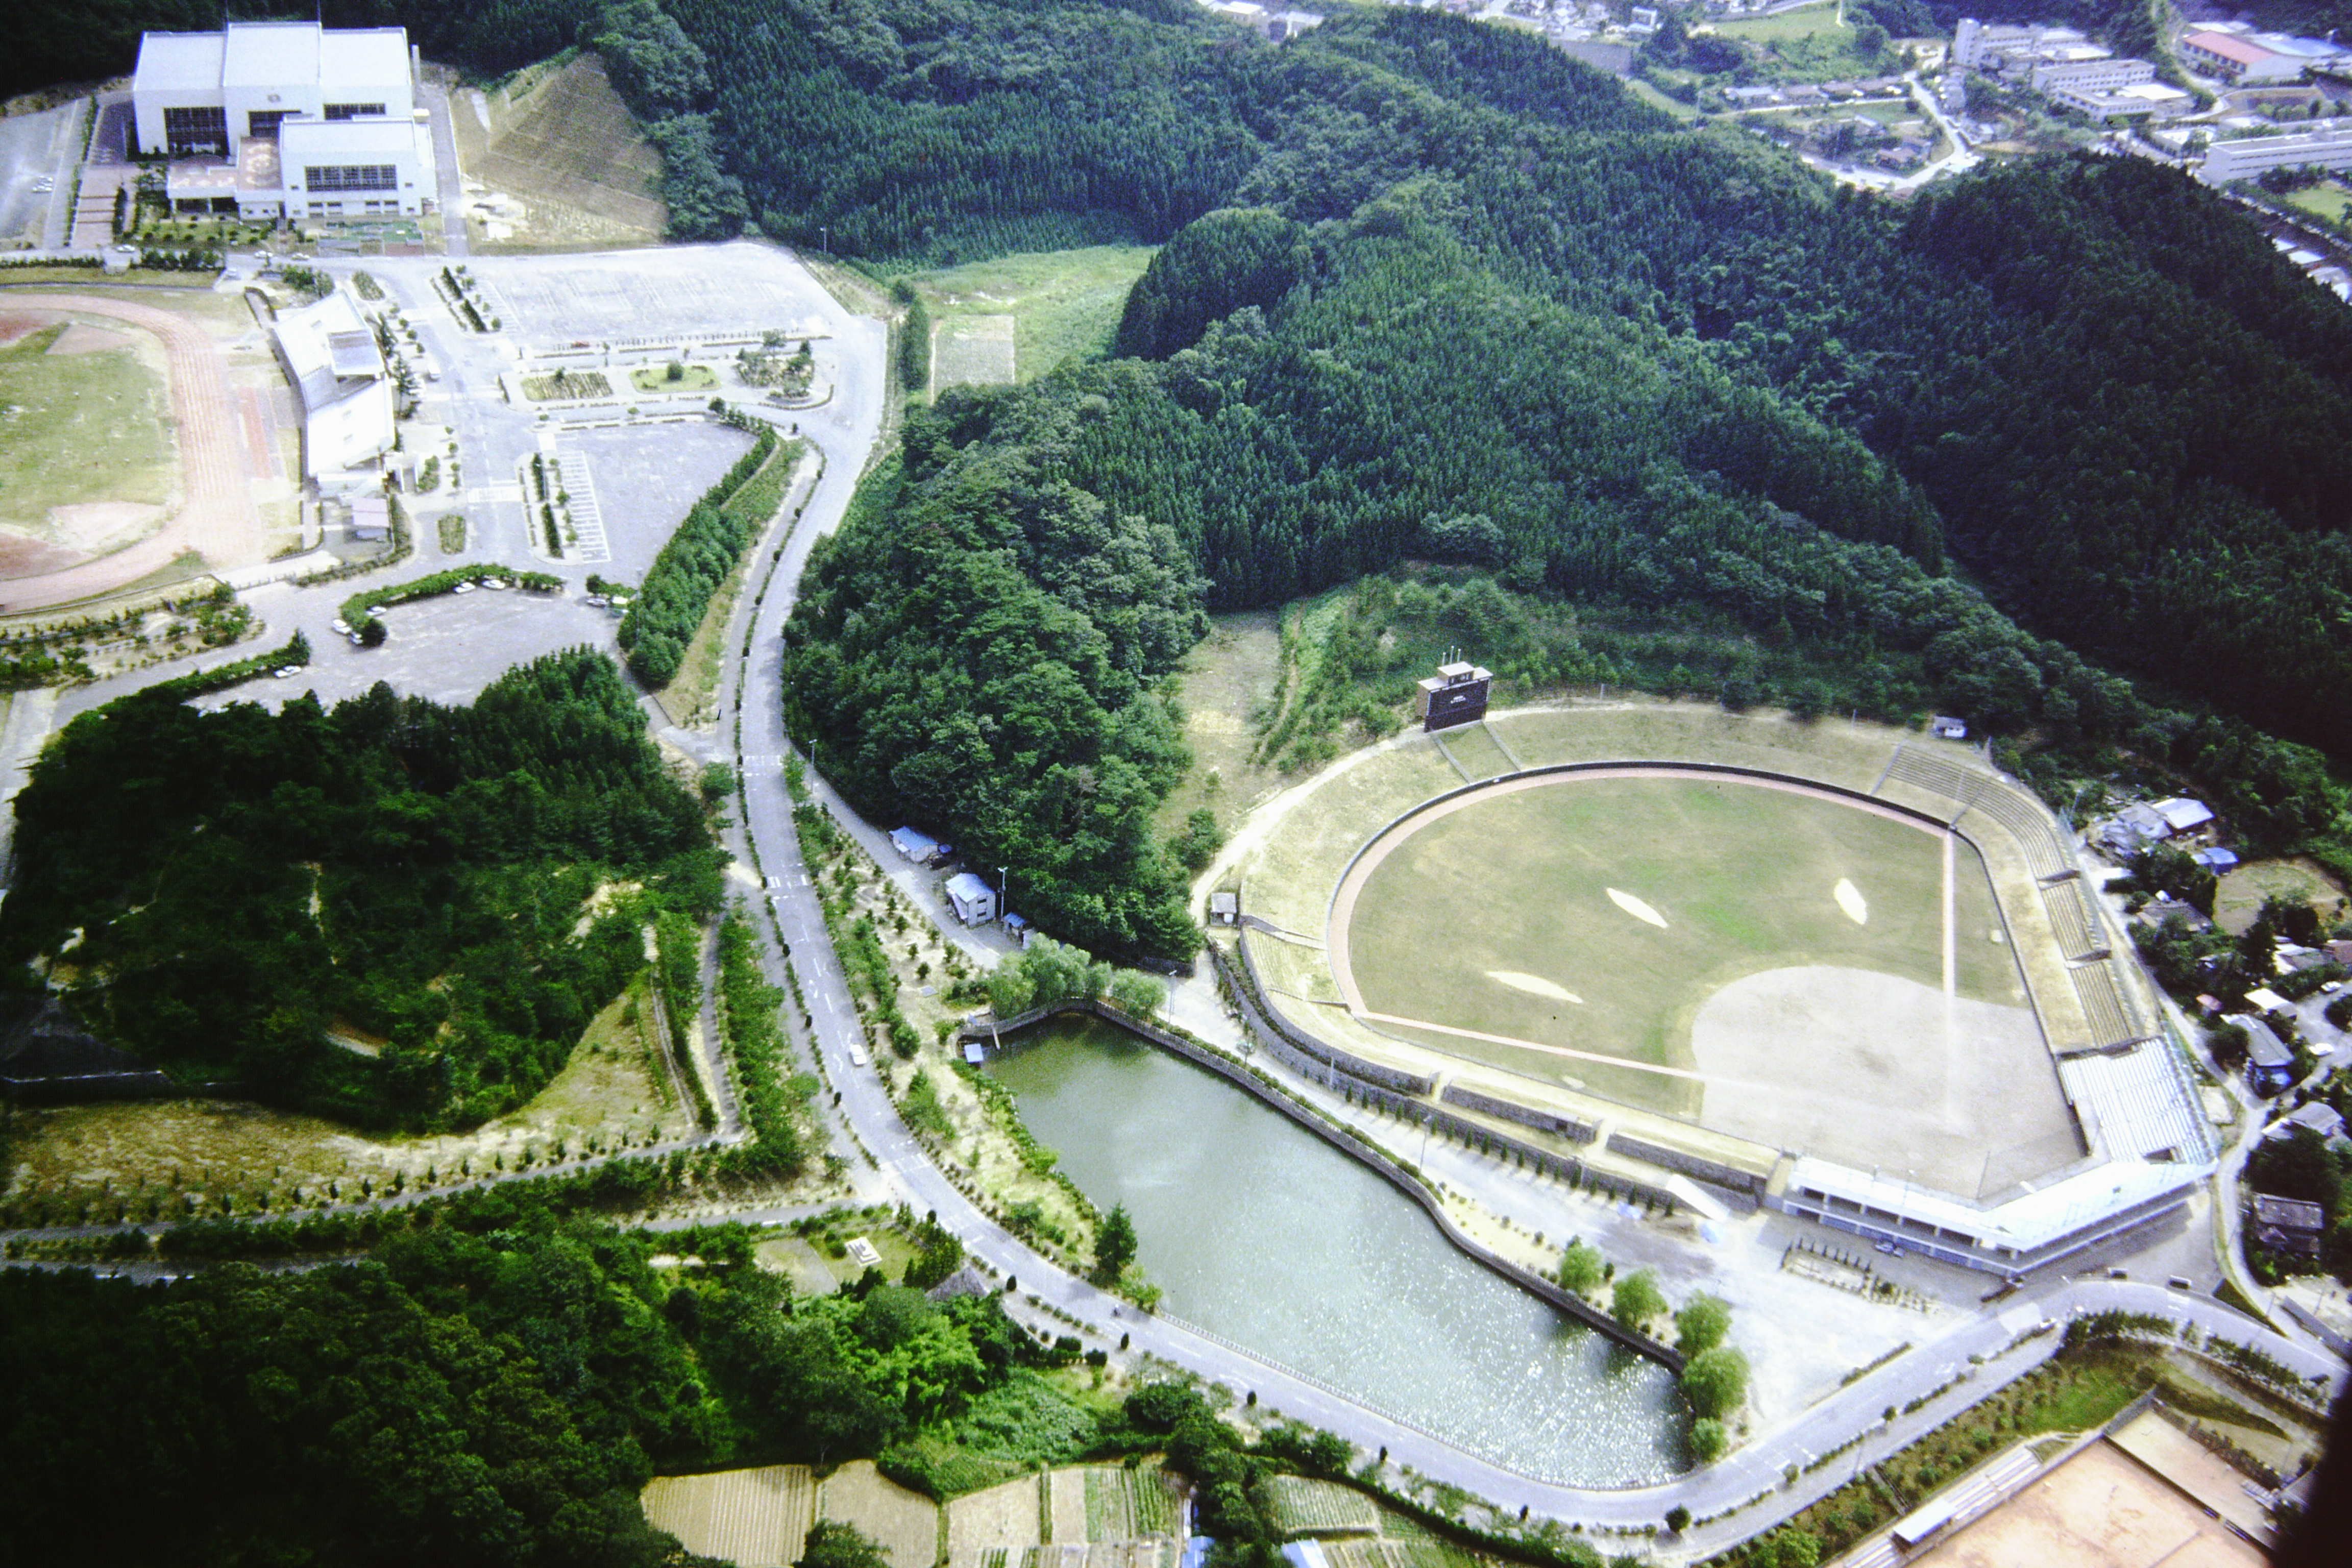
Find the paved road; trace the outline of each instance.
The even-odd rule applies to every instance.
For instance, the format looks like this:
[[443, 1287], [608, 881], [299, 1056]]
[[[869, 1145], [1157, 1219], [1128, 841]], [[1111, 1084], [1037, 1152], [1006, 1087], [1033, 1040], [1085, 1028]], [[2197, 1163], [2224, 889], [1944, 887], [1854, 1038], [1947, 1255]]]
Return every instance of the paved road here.
[[[873, 1068], [853, 1066], [850, 1048], [868, 1045], [800, 854], [781, 763], [789, 746], [780, 700], [782, 626], [813, 543], [838, 526], [876, 430], [883, 337], [874, 331], [866, 357], [843, 353], [843, 392], [832, 421], [803, 426], [827, 455], [827, 468], [759, 606], [746, 612], [750, 652], [722, 724], [744, 778], [744, 830], [756, 846], [778, 931], [789, 946], [815, 1029], [814, 1047], [856, 1140], [872, 1156], [883, 1192], [941, 1219], [982, 1262], [1031, 1294], [1091, 1325], [1098, 1343], [1131, 1335], [1132, 1349], [1190, 1368], [1374, 1451], [1494, 1500], [1596, 1528], [1654, 1525], [1677, 1502], [1700, 1517], [1725, 1513], [1763, 1492], [1764, 1502], [1692, 1533], [1690, 1547], [1717, 1547], [1759, 1530], [1843, 1482], [1845, 1471], [1832, 1465], [1782, 1492], [1780, 1472], [1882, 1425], [1878, 1412], [1929, 1394], [1980, 1356], [1993, 1358], [1973, 1379], [1863, 1443], [1873, 1458], [1916, 1436], [2047, 1354], [2054, 1334], [2003, 1354], [2018, 1326], [2105, 1304], [2162, 1311], [2247, 1341], [2305, 1373], [2337, 1375], [2342, 1368], [2209, 1300], [2123, 1281], [2068, 1282], [2006, 1302], [2000, 1316], [1975, 1316], [1825, 1400], [1717, 1465], [1661, 1485], [1617, 1491], [1537, 1481], [1466, 1453], [1356, 1400], [1163, 1317], [1147, 1317], [1050, 1264], [982, 1213], [930, 1161], [903, 1124]], [[741, 660], [745, 641], [730, 637], [730, 656]]]
[[[64, 220], [71, 196], [73, 165], [79, 150], [80, 124], [88, 105], [77, 100], [58, 109], [0, 120], [0, 240], [12, 241], [20, 235], [40, 248], [54, 248], [63, 243]], [[36, 187], [46, 177], [54, 188], [45, 193]]]
[[450, 116], [456, 112], [471, 112], [469, 108], [462, 109], [455, 98], [441, 89], [428, 84], [421, 89], [420, 96], [430, 115], [437, 168], [436, 201], [446, 239], [446, 254], [453, 258], [470, 256], [470, 245], [464, 216], [462, 174]]

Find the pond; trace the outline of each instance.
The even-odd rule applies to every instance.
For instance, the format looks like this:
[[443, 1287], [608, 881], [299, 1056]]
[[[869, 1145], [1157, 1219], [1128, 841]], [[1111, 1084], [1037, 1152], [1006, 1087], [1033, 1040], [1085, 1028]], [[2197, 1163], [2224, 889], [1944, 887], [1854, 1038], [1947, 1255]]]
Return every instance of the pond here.
[[1420, 1207], [1367, 1168], [1222, 1079], [1095, 1019], [1055, 1021], [1032, 1030], [987, 1069], [1014, 1092], [1024, 1121], [1081, 1189], [1104, 1208], [1123, 1203], [1139, 1230], [1140, 1267], [1165, 1293], [1161, 1309], [1494, 1461], [1550, 1482], [1606, 1486], [1658, 1481], [1686, 1467], [1685, 1411], [1670, 1373], [1559, 1313], [1454, 1248]]

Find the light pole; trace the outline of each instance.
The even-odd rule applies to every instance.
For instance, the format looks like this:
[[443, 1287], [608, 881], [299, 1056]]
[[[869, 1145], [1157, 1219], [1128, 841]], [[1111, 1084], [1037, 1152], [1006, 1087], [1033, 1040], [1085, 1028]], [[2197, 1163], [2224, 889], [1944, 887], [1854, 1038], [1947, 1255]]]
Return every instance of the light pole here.
[[1008, 868], [1001, 866], [999, 869], [1000, 873], [1000, 897], [997, 921], [1001, 924], [1008, 911], [1007, 901], [1009, 898], [1009, 875]]

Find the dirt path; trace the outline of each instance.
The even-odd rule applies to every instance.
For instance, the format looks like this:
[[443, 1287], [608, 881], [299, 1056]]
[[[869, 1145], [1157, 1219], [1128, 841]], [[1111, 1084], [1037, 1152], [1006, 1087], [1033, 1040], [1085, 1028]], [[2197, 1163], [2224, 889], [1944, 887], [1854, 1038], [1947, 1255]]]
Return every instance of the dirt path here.
[[182, 480], [183, 503], [157, 534], [125, 549], [56, 571], [0, 584], [0, 612], [18, 613], [102, 596], [158, 572], [192, 551], [215, 568], [252, 563], [267, 555], [267, 542], [250, 489], [249, 458], [237, 428], [236, 409], [220, 350], [204, 328], [177, 315], [133, 301], [78, 294], [10, 290], [5, 297], [32, 310], [80, 312], [117, 320], [154, 333], [165, 347]]

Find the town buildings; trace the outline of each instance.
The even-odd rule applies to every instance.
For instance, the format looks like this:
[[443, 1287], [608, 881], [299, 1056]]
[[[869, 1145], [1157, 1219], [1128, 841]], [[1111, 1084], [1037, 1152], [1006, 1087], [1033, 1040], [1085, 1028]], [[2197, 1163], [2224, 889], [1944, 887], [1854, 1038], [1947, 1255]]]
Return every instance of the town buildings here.
[[315, 480], [372, 465], [394, 445], [395, 387], [373, 331], [347, 294], [338, 290], [314, 304], [280, 311], [272, 331], [284, 369], [300, 401], [303, 417], [303, 456], [305, 474]]

